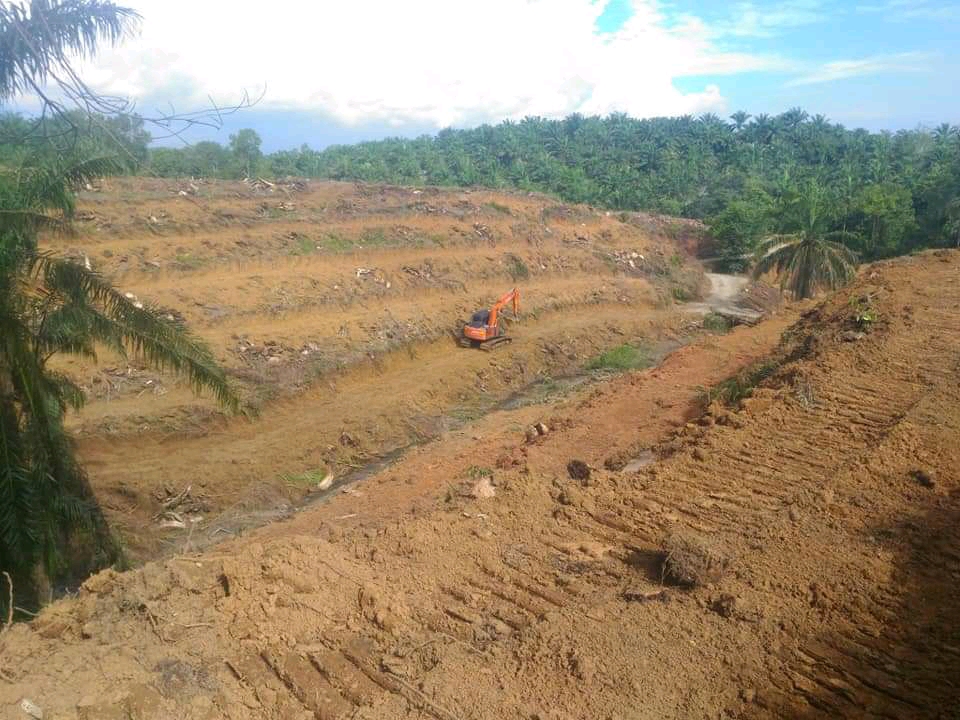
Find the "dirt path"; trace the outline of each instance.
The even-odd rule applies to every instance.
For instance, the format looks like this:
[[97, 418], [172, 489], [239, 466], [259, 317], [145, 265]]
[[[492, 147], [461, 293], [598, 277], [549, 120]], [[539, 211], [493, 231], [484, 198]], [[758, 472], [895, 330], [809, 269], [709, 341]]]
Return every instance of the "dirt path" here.
[[[624, 376], [555, 404], [494, 413], [463, 432], [410, 453], [400, 463], [316, 507], [199, 555], [186, 555], [121, 575], [108, 572], [89, 580], [79, 597], [56, 603], [31, 625], [19, 625], [0, 638], [0, 658], [8, 681], [0, 685], [0, 707], [12, 708], [25, 696], [56, 718], [399, 718], [713, 718], [953, 717], [958, 700], [955, 676], [960, 634], [956, 593], [960, 448], [956, 442], [960, 403], [960, 253], [939, 252], [869, 267], [855, 286], [806, 315], [788, 334], [766, 385], [733, 412], [717, 405], [694, 424], [700, 389], [770, 351], [786, 320], [744, 329], [679, 350], [657, 369]], [[664, 549], [680, 536], [715, 557], [694, 588], [663, 586]], [[864, 336], [851, 336], [850, 297], [870, 299], [880, 319]], [[653, 445], [660, 460], [634, 471], [612, 470]], [[539, 419], [551, 430], [530, 445], [523, 440], [523, 428]], [[573, 480], [567, 469], [574, 458], [592, 468], [588, 479]]]

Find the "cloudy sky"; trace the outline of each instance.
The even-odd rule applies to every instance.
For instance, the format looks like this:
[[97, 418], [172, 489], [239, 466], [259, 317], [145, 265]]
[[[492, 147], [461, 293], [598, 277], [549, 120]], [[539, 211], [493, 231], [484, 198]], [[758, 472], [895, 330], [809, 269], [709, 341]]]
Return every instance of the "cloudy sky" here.
[[118, 50], [103, 53], [84, 73], [99, 90], [135, 97], [143, 113], [173, 104], [179, 111], [205, 106], [209, 97], [227, 105], [245, 90], [265, 95], [258, 106], [231, 119], [217, 140], [239, 127], [254, 127], [262, 134], [267, 151], [307, 143], [315, 147], [392, 135], [410, 135], [534, 115], [557, 117], [574, 112], [599, 115], [619, 110], [640, 117], [712, 112], [725, 116], [736, 110], [776, 113], [797, 105], [849, 125], [893, 129], [960, 119], [960, 0], [564, 0], [332, 0], [231, 4], [193, 0], [126, 0], [144, 16], [141, 32]]

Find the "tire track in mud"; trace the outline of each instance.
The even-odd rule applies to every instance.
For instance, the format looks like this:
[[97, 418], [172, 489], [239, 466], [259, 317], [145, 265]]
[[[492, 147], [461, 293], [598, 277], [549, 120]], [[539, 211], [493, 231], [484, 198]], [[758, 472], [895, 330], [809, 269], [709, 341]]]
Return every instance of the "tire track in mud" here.
[[[490, 720], [506, 717], [637, 718], [741, 717], [798, 720], [834, 717], [949, 718], [958, 701], [954, 675], [960, 638], [955, 580], [960, 567], [956, 428], [960, 403], [960, 253], [885, 263], [801, 323], [793, 334], [814, 336], [810, 351], [787, 361], [736, 413], [714, 406], [700, 424], [682, 425], [673, 454], [634, 473], [601, 469], [604, 459], [628, 446], [631, 433], [655, 442], [642, 411], [695, 396], [690, 367], [711, 368], [718, 357], [736, 368], [724, 347], [745, 352], [761, 326], [718, 339], [710, 361], [697, 360], [704, 347], [685, 348], [654, 371], [619, 379], [554, 409], [554, 430], [530, 445], [511, 432], [406, 459], [367, 485], [367, 500], [345, 497], [199, 555], [152, 563], [135, 573], [97, 575], [79, 596], [48, 610], [30, 627], [15, 627], [2, 638], [5, 666], [18, 669], [13, 683], [0, 684], [0, 702], [26, 696], [68, 714], [83, 694], [110, 683], [114, 706], [85, 706], [79, 717], [107, 717], [115, 706], [137, 720], [152, 720], [175, 707], [185, 717], [364, 719], [420, 716]], [[381, 497], [413, 473], [455, 477], [483, 451], [491, 457], [495, 498], [472, 498], [469, 479], [425, 508], [352, 519], [339, 517]], [[665, 540], [676, 532], [692, 533], [727, 553], [731, 565], [715, 586], [685, 589], [662, 585]], [[874, 292], [882, 324], [857, 342], [842, 342], [849, 293]], [[574, 456], [593, 467], [587, 482], [569, 479], [566, 464]], [[164, 674], [174, 660], [196, 670], [175, 684]], [[918, 272], [939, 295], [924, 297], [906, 281]], [[931, 473], [928, 486], [908, 476], [917, 467]], [[115, 660], [137, 641], [137, 662]], [[133, 702], [144, 695], [154, 701], [147, 710]]]

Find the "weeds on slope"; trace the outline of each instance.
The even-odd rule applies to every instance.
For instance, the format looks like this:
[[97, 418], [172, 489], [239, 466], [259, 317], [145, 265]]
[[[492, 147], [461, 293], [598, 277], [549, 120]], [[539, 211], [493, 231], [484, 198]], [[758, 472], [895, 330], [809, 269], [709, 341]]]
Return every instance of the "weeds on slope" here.
[[766, 359], [752, 364], [732, 377], [709, 389], [702, 389], [702, 402], [705, 408], [716, 401], [728, 406], [733, 406], [742, 400], [751, 396], [754, 390], [761, 382], [770, 377], [781, 367], [781, 361], [776, 359]]
[[585, 366], [587, 370], [621, 372], [631, 370], [650, 368], [653, 362], [649, 349], [644, 346], [638, 346], [626, 343], [603, 353], [589, 361]]

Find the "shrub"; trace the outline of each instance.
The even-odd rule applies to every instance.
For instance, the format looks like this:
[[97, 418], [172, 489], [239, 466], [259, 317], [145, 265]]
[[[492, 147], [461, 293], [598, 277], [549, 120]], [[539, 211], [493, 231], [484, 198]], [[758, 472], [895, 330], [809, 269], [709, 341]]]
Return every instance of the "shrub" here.
[[505, 261], [507, 266], [507, 270], [513, 280], [518, 280], [527, 279], [530, 274], [529, 269], [522, 259], [514, 253], [508, 253], [505, 257]]
[[732, 324], [727, 318], [720, 314], [711, 312], [704, 316], [703, 323], [704, 330], [719, 334], [724, 334], [730, 331]]
[[587, 362], [586, 369], [593, 370], [625, 371], [649, 367], [652, 363], [649, 353], [644, 349], [628, 344], [624, 344], [605, 352]]

